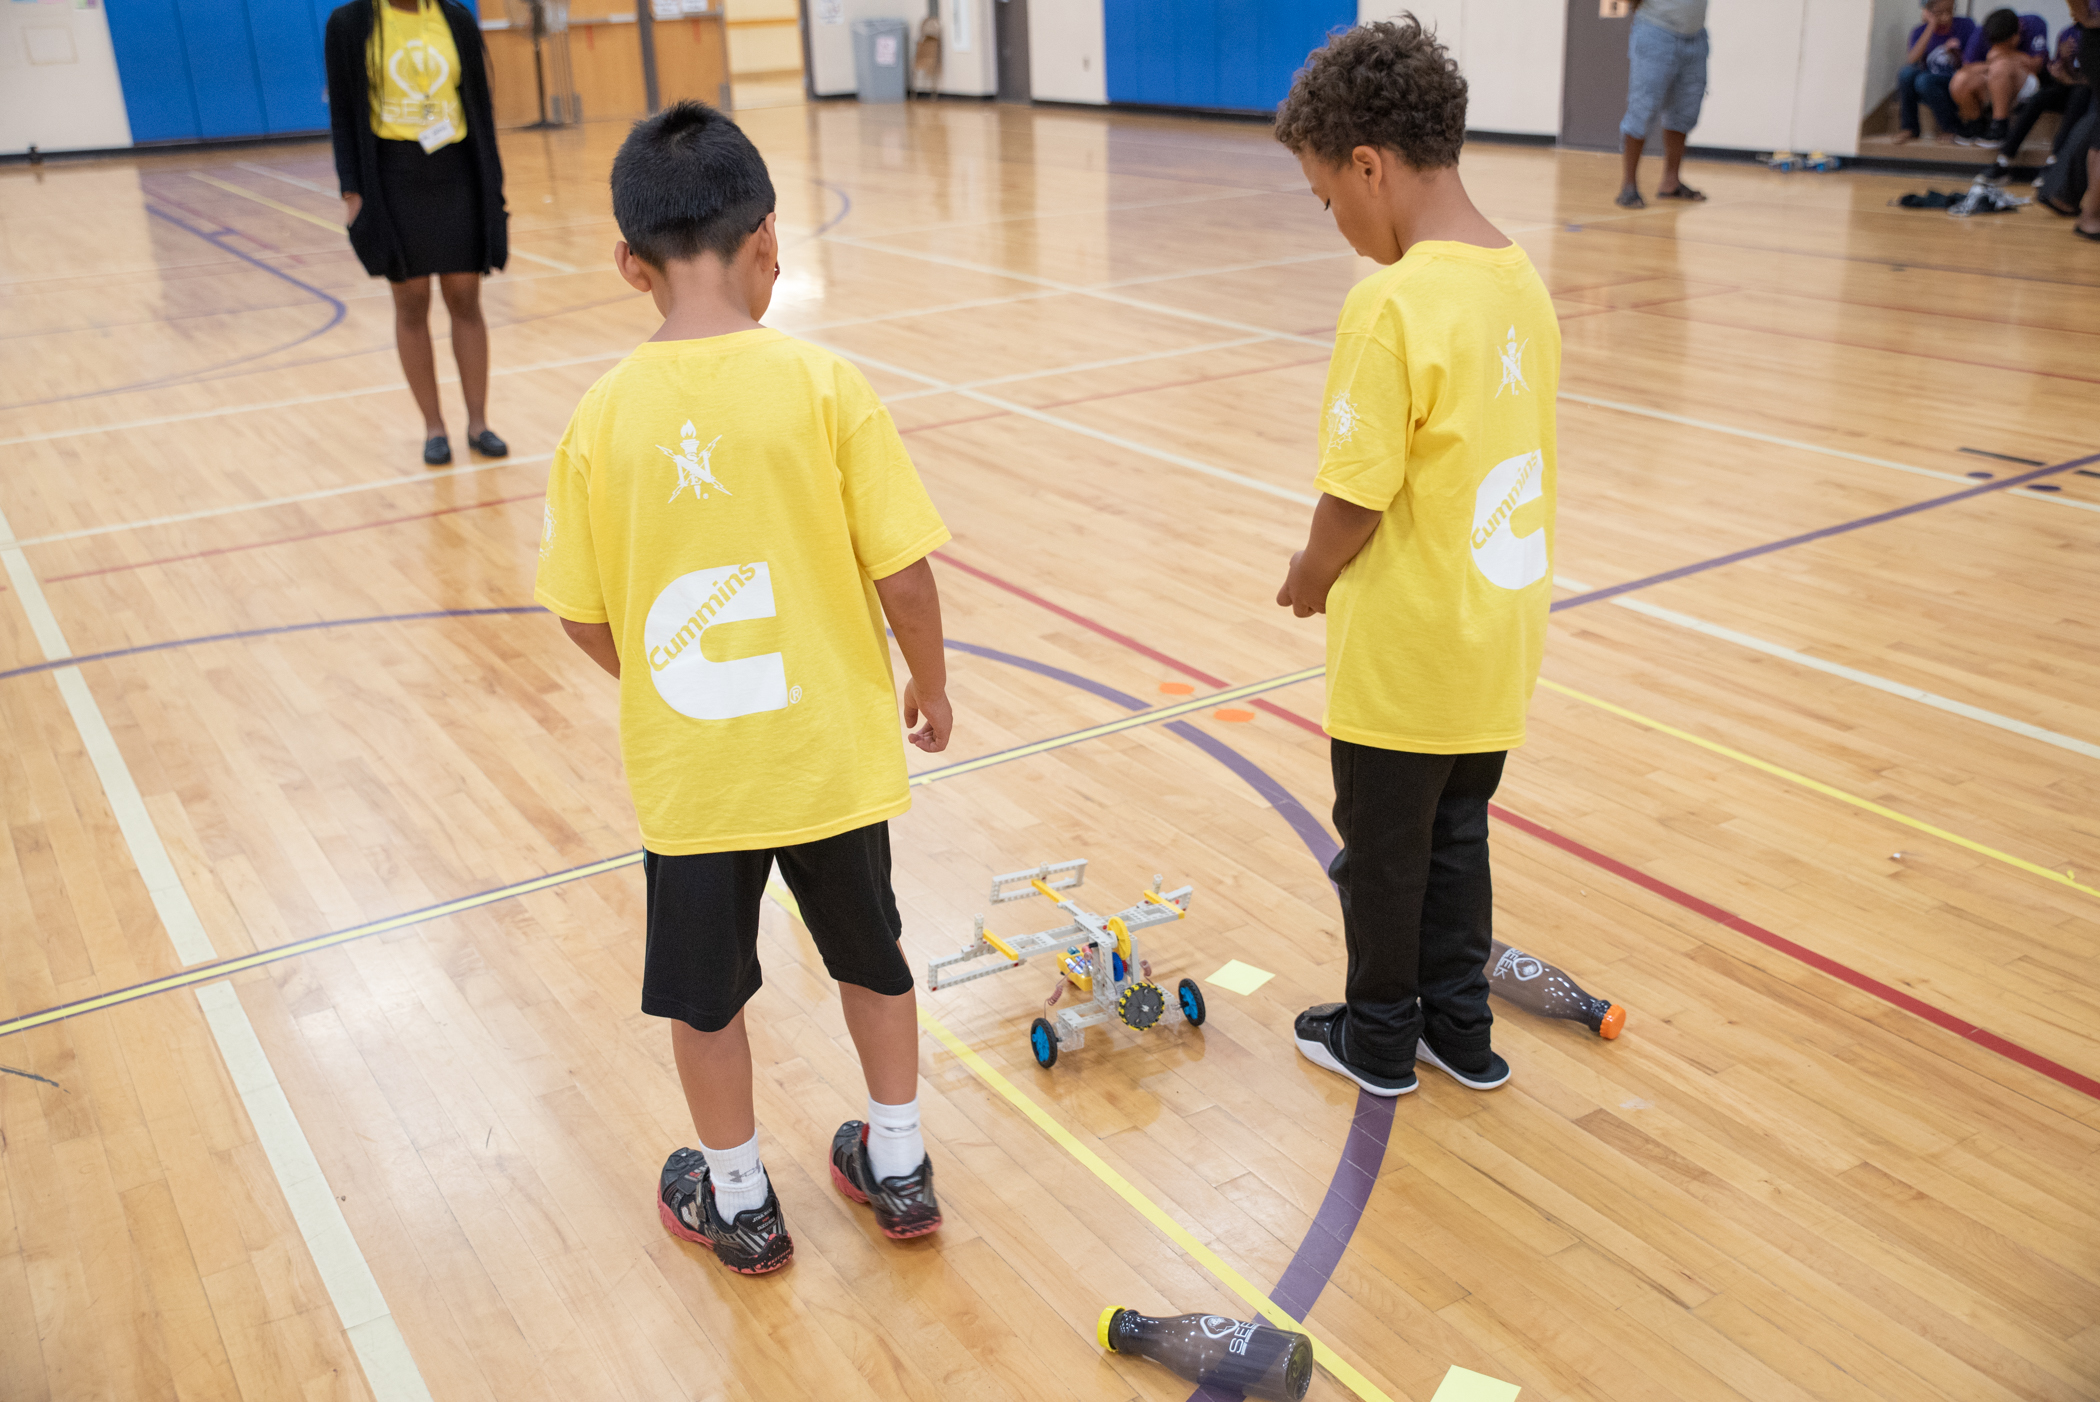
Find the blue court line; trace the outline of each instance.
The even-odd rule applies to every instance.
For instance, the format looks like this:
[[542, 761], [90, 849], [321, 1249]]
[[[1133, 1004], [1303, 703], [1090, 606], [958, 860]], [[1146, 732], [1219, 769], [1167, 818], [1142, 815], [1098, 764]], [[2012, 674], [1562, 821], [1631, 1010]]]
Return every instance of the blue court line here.
[[2082, 468], [2100, 460], [2100, 454], [2092, 454], [1897, 508], [1675, 568], [1663, 572], [1554, 601], [1548, 610], [1554, 612], [1592, 603], [1789, 548], [1840, 535], [1974, 497], [2010, 489], [2046, 476]]
[[153, 388], [236, 366], [294, 348], [333, 329], [345, 319], [348, 309], [342, 300], [228, 244], [223, 237], [230, 229], [213, 232], [201, 229], [149, 203], [144, 212], [193, 234], [228, 254], [323, 301], [333, 310], [326, 323], [282, 344], [196, 371], [185, 371], [127, 385], [0, 405], [2, 411], [112, 395]]

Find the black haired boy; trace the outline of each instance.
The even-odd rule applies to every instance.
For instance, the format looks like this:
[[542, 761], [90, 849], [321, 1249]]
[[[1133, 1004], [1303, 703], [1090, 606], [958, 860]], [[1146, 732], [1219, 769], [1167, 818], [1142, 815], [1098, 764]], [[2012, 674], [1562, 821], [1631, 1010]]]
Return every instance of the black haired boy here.
[[551, 463], [536, 599], [562, 618], [569, 637], [620, 682], [621, 750], [645, 846], [648, 930], [641, 1010], [671, 1020], [673, 1054], [702, 1148], [674, 1150], [659, 1176], [659, 1212], [667, 1228], [747, 1275], [779, 1269], [793, 1254], [777, 1197], [760, 1163], [743, 1007], [762, 984], [755, 950], [762, 893], [775, 862], [838, 989], [869, 1090], [868, 1120], [848, 1120], [833, 1138], [830, 1176], [892, 1239], [927, 1235], [942, 1223], [918, 1121], [916, 1009], [891, 882], [887, 821], [910, 806], [884, 617], [911, 671], [902, 706], [914, 745], [939, 752], [950, 736], [939, 603], [927, 555], [948, 538], [887, 413], [861, 374], [838, 357], [760, 325], [779, 271], [773, 188], [762, 158], [734, 122], [689, 101], [634, 126], [611, 170], [618, 271], [664, 315], [662, 327], [585, 394]]

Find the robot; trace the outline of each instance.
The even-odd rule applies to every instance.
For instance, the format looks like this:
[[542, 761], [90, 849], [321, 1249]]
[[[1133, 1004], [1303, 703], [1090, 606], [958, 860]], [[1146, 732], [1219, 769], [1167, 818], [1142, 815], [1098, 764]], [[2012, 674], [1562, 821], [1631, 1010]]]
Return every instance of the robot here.
[[[1141, 1033], [1157, 1025], [1167, 1010], [1166, 995], [1154, 981], [1135, 934], [1138, 930], [1185, 917], [1193, 886], [1162, 892], [1163, 878], [1157, 873], [1138, 903], [1104, 919], [1063, 894], [1084, 884], [1085, 858], [994, 876], [989, 900], [996, 905], [1041, 895], [1055, 906], [1068, 922], [1052, 930], [1006, 939], [987, 929], [983, 915], [975, 917], [973, 942], [955, 954], [931, 960], [927, 966], [927, 987], [937, 990], [1006, 972], [1042, 954], [1052, 954], [1060, 975], [1029, 1033], [1030, 1049], [1039, 1065], [1048, 1070], [1063, 1050], [1083, 1047], [1087, 1028], [1115, 1021]], [[1206, 1017], [1203, 995], [1194, 979], [1182, 978], [1176, 991], [1179, 1010], [1189, 1026], [1200, 1026]], [[991, 956], [1000, 962], [958, 973], [958, 967]], [[1049, 1014], [1069, 989], [1077, 1004]]]

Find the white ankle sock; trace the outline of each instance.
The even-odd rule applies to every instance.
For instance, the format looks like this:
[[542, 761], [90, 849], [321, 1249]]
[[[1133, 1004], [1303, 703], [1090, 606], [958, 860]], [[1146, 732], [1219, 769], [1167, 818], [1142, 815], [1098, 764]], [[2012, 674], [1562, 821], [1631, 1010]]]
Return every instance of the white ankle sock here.
[[887, 1105], [874, 1101], [871, 1096], [868, 1103], [868, 1134], [867, 1145], [871, 1168], [878, 1179], [906, 1176], [917, 1170], [925, 1156], [917, 1099], [901, 1105]]
[[768, 1193], [768, 1180], [760, 1160], [757, 1135], [742, 1145], [724, 1150], [701, 1145], [714, 1191], [717, 1214], [727, 1222], [733, 1222], [738, 1213], [763, 1206]]

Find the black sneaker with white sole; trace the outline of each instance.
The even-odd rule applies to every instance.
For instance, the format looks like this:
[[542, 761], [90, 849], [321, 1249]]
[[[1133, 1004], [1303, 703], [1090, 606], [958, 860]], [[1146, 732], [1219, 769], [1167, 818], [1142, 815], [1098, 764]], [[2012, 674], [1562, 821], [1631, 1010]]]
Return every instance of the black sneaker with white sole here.
[[1467, 1087], [1477, 1090], [1490, 1090], [1507, 1083], [1512, 1073], [1506, 1060], [1489, 1049], [1480, 1059], [1465, 1061], [1462, 1066], [1455, 1060], [1439, 1056], [1424, 1037], [1417, 1042], [1416, 1060], [1446, 1073]]
[[759, 1207], [737, 1213], [733, 1222], [724, 1220], [718, 1211], [703, 1153], [691, 1148], [679, 1148], [669, 1156], [660, 1174], [659, 1215], [666, 1229], [679, 1238], [711, 1247], [724, 1265], [739, 1274], [754, 1275], [769, 1273], [788, 1265], [793, 1253], [793, 1242], [786, 1229], [777, 1197], [769, 1180], [766, 1199]]
[[1399, 1076], [1384, 1076], [1347, 1063], [1340, 1052], [1346, 1008], [1341, 1002], [1315, 1005], [1299, 1014], [1294, 1025], [1295, 1042], [1299, 1052], [1315, 1064], [1352, 1080], [1364, 1090], [1379, 1096], [1391, 1098], [1413, 1092], [1419, 1083], [1411, 1067]]

